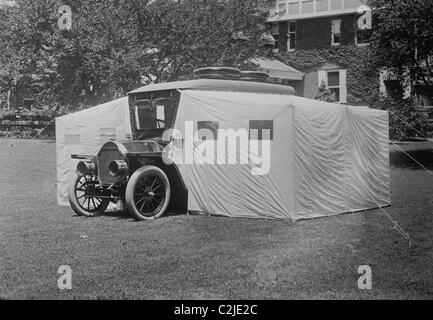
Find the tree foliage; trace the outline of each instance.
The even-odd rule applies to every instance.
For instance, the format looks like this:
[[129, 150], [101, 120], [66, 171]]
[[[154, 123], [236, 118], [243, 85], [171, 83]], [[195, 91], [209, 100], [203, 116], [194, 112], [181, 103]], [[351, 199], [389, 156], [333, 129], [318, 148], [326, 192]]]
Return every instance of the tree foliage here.
[[[11, 90], [17, 94], [24, 92], [36, 98], [42, 103], [77, 104], [93, 105], [113, 99], [147, 82], [173, 81], [189, 76], [194, 68], [210, 65], [242, 66], [248, 59], [263, 53], [260, 40], [267, 14], [266, 0], [182, 0], [37, 0], [17, 0], [17, 6], [0, 8], [0, 92]], [[58, 8], [62, 5], [69, 5], [72, 10], [72, 29], [68, 31], [58, 30]], [[233, 38], [234, 33], [245, 35], [241, 40]]]
[[324, 81], [323, 80], [318, 89], [318, 92], [315, 98], [315, 100], [317, 100], [327, 102], [336, 102], [336, 100], [335, 93], [331, 92], [331, 90], [329, 89]]
[[386, 97], [382, 96], [377, 98], [376, 107], [380, 109], [386, 110], [389, 112], [390, 138], [396, 140], [404, 140], [416, 138], [424, 139], [431, 130], [431, 127], [429, 121], [429, 115], [425, 112], [413, 107], [414, 102], [409, 99], [402, 100], [389, 96]]
[[371, 46], [373, 61], [378, 68], [382, 67], [386, 67], [394, 71], [401, 76], [408, 73], [421, 84], [426, 85], [433, 85], [433, 1], [429, 0], [370, 0], [369, 4], [373, 9], [375, 16], [375, 20], [374, 31]]

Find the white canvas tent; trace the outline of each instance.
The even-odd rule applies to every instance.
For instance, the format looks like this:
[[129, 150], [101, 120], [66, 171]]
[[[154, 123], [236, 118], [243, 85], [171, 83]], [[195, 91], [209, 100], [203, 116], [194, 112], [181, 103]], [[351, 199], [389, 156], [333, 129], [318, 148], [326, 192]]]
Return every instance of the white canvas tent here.
[[128, 102], [128, 98], [124, 97], [95, 107], [84, 110], [79, 112], [56, 118], [56, 143], [57, 165], [57, 201], [59, 205], [65, 206], [69, 206], [68, 197], [68, 186], [74, 177], [78, 160], [71, 159], [72, 154], [96, 155], [104, 143], [113, 139], [120, 140], [124, 140], [131, 136], [131, 128]]
[[[219, 129], [250, 129], [250, 121], [272, 121], [272, 138], [270, 142], [269, 174], [253, 175], [252, 170], [257, 164], [251, 162], [244, 164], [186, 164], [180, 161], [176, 162], [188, 191], [188, 210], [231, 217], [265, 218], [299, 220], [358, 211], [390, 205], [388, 113], [384, 111], [326, 103], [294, 96], [274, 94], [197, 90], [183, 90], [181, 96], [174, 128], [183, 134], [183, 139], [191, 138], [185, 127], [186, 122], [192, 123], [196, 131], [200, 122], [217, 122]], [[132, 134], [127, 97], [106, 104], [56, 119], [58, 204], [68, 205], [67, 194], [68, 186], [73, 177], [77, 161], [70, 158], [71, 154], [84, 154], [95, 155], [103, 143], [111, 139], [124, 140]], [[250, 151], [250, 146], [238, 149], [239, 156]]]
[[[294, 96], [232, 92], [199, 91], [182, 91], [175, 128], [181, 132], [184, 139], [188, 139], [185, 122], [192, 121], [196, 131], [198, 121], [210, 121], [218, 123], [219, 129], [232, 129], [249, 128], [250, 120], [273, 120], [273, 139], [270, 143], [270, 170], [268, 175], [255, 176], [251, 174], [253, 164], [215, 165], [188, 164], [178, 161], [179, 168], [189, 193], [188, 210], [232, 217], [297, 219], [306, 219], [370, 209], [390, 205], [388, 113], [384, 111], [326, 103]], [[248, 152], [248, 148], [241, 148], [240, 153]]]

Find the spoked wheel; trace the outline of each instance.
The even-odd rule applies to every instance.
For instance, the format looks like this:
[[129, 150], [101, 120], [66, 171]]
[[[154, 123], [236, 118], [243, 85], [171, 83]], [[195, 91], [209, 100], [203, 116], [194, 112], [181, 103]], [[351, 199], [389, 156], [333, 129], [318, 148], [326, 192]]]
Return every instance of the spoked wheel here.
[[165, 212], [168, 206], [170, 198], [170, 186], [169, 181], [165, 173], [160, 168], [153, 166], [146, 166], [136, 171], [131, 177], [126, 188], [126, 207], [131, 215], [138, 220], [151, 220], [161, 217]]
[[72, 208], [78, 215], [82, 216], [91, 217], [103, 214], [108, 206], [110, 200], [97, 197], [99, 196], [101, 187], [98, 180], [96, 176], [85, 175], [87, 176], [78, 176], [75, 181], [71, 184], [69, 192], [69, 202]]

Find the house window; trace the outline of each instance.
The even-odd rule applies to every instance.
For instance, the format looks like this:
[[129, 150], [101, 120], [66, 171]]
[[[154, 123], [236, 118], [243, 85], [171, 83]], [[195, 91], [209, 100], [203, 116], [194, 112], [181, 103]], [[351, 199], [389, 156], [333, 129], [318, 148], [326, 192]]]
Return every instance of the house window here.
[[281, 13], [285, 12], [286, 10], [286, 4], [285, 0], [282, 0], [278, 1], [278, 12]]
[[250, 120], [249, 123], [249, 139], [252, 140], [273, 140], [273, 120]]
[[356, 29], [355, 40], [357, 45], [364, 45], [369, 43], [372, 35], [372, 12], [370, 7], [366, 6], [362, 6], [358, 8], [358, 12], [361, 14], [357, 17], [355, 25]]
[[335, 94], [336, 101], [342, 103], [347, 103], [347, 70], [331, 70], [329, 71], [319, 71], [318, 75], [318, 79], [319, 87], [323, 81], [331, 92]]
[[353, 8], [357, 8], [363, 4], [362, 1], [358, 0], [345, 0], [344, 3], [344, 8], [346, 9]]
[[197, 124], [198, 134], [202, 141], [203, 140], [217, 140], [218, 138], [219, 122], [217, 121], [198, 121]]
[[328, 11], [328, 0], [316, 0], [316, 11], [319, 12]]
[[289, 15], [296, 15], [300, 13], [300, 8], [299, 1], [297, 0], [289, 0], [288, 6], [289, 10]]
[[288, 43], [288, 50], [292, 50], [296, 49], [296, 30], [297, 26], [296, 22], [292, 22], [290, 23], [289, 24]]
[[279, 46], [279, 24], [277, 23], [275, 24], [273, 24], [272, 27], [271, 34], [275, 41], [273, 49], [274, 49], [274, 51], [278, 52]]
[[327, 77], [328, 87], [331, 92], [335, 94], [335, 97], [337, 101], [340, 101], [340, 75], [339, 71], [335, 71], [337, 72], [329, 72], [327, 73]]
[[273, 35], [273, 37], [275, 41], [274, 48], [273, 47], [274, 51], [278, 51], [279, 47], [279, 35], [277, 34], [275, 35]]
[[341, 10], [342, 8], [342, 1], [340, 0], [331, 0], [331, 10]]
[[314, 7], [313, 0], [303, 0], [302, 3], [302, 13], [313, 13], [314, 11]]
[[359, 45], [365, 45], [369, 44], [372, 34], [372, 30], [370, 29], [363, 29], [365, 30], [358, 29], [356, 35], [356, 44]]
[[336, 46], [340, 45], [341, 41], [341, 19], [337, 19], [339, 20], [332, 20], [331, 25], [331, 44], [335, 46]]

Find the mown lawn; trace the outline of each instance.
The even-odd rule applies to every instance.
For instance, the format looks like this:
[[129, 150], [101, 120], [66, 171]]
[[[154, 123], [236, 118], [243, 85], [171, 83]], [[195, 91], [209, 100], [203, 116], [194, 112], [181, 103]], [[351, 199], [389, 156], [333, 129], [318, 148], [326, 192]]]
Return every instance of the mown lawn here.
[[[295, 223], [273, 221], [194, 216], [173, 216], [150, 222], [137, 222], [124, 214], [113, 214], [91, 219], [76, 217], [69, 208], [58, 207], [55, 200], [55, 143], [46, 141], [0, 140], [0, 299], [98, 299], [311, 299], [418, 299], [433, 298], [433, 175], [421, 168], [394, 146], [391, 153], [392, 169], [392, 207], [385, 209], [410, 235], [411, 245], [393, 229], [393, 223], [379, 210]], [[400, 146], [429, 169], [433, 171], [433, 143], [418, 143]], [[357, 270], [360, 265], [370, 265], [373, 273], [373, 290], [362, 291], [357, 288]], [[60, 291], [57, 286], [57, 268], [62, 265], [68, 265], [73, 269], [72, 290]]]

